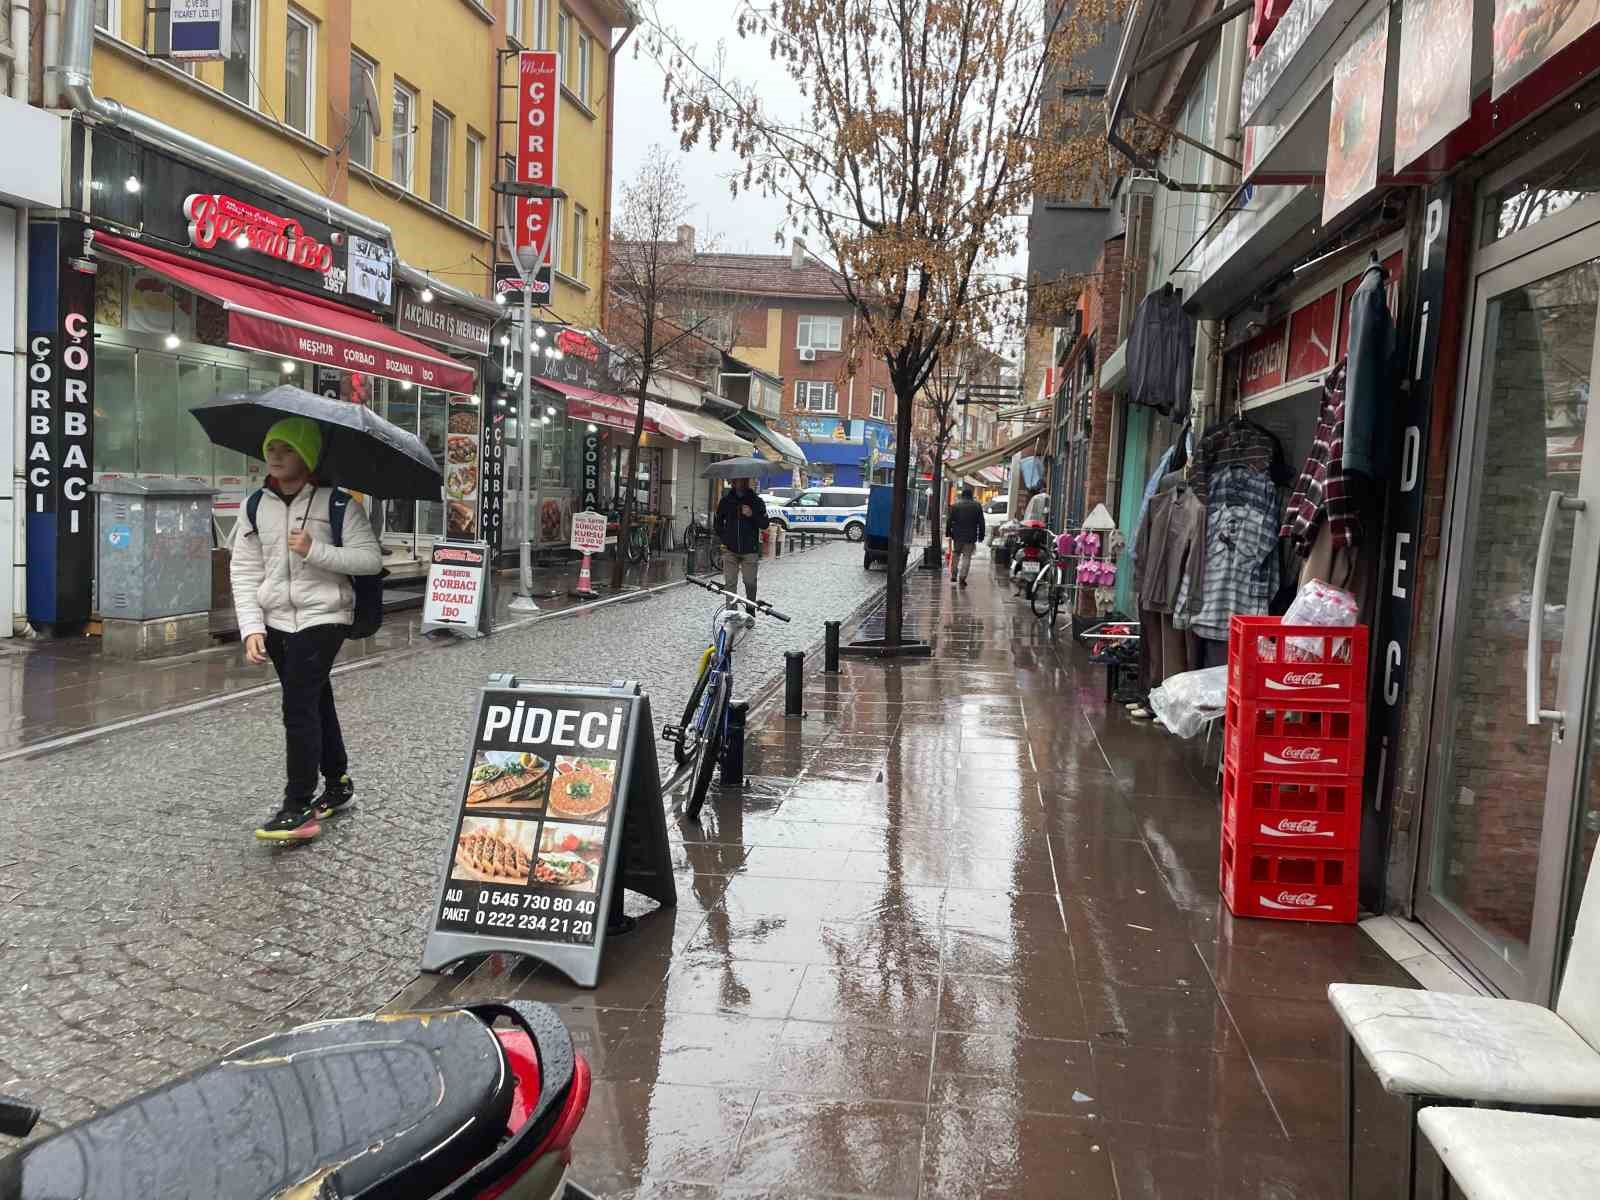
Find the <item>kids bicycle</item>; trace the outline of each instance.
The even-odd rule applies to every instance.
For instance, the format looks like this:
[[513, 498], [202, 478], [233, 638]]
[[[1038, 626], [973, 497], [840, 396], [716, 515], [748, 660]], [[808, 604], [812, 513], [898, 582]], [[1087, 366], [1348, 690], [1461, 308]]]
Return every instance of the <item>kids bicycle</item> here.
[[674, 743], [674, 754], [679, 766], [693, 764], [690, 798], [684, 815], [697, 821], [724, 743], [733, 683], [733, 650], [753, 626], [755, 613], [788, 622], [790, 617], [774, 609], [768, 602], [743, 599], [711, 582], [689, 576], [685, 581], [724, 598], [725, 604], [714, 616], [712, 641], [702, 655], [695, 684], [678, 725], [664, 725], [661, 737]]

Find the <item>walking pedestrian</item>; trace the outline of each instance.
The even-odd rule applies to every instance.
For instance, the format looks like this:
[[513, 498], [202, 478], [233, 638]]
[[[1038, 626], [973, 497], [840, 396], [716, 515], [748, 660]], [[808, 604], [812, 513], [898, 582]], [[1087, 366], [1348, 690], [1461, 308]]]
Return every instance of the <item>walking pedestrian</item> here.
[[981, 505], [977, 502], [972, 485], [963, 485], [960, 499], [949, 509], [945, 531], [952, 543], [950, 582], [966, 587], [973, 554], [977, 543], [982, 540], [985, 530], [985, 520]]
[[761, 532], [768, 528], [769, 520], [765, 504], [755, 492], [749, 477], [732, 480], [732, 487], [722, 496], [716, 512], [714, 527], [723, 548], [722, 564], [725, 591], [736, 592], [736, 580], [742, 577], [746, 599], [754, 602], [757, 597], [757, 575], [761, 552]]
[[[347, 809], [355, 793], [330, 681], [330, 671], [355, 617], [354, 575], [377, 575], [382, 569], [381, 551], [364, 508], [346, 496], [335, 505], [336, 489], [317, 484], [313, 475], [321, 454], [322, 430], [314, 420], [292, 416], [274, 424], [263, 439], [267, 483], [248, 503], [246, 517], [237, 524], [232, 551], [231, 582], [245, 655], [256, 666], [271, 660], [281, 685], [287, 780], [281, 808], [254, 832], [261, 840], [307, 840], [320, 834], [319, 820]], [[320, 796], [317, 791], [319, 773], [325, 782]], [[342, 521], [337, 538], [331, 521]]]

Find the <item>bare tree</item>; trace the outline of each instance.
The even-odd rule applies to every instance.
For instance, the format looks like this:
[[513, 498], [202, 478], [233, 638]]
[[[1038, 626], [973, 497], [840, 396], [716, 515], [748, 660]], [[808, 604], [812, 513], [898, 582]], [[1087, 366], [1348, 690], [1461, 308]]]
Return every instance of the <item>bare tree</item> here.
[[[941, 355], [967, 332], [985, 340], [998, 310], [1023, 298], [1028, 284], [991, 272], [988, 265], [1018, 252], [1024, 215], [1036, 195], [1081, 195], [1094, 186], [1104, 140], [1048, 99], [1086, 74], [1073, 65], [1104, 38], [1112, 0], [1082, 0], [1071, 7], [1021, 0], [743, 0], [738, 34], [763, 47], [803, 97], [799, 113], [774, 112], [754, 83], [735, 78], [725, 51], [707, 57], [650, 11], [641, 44], [665, 69], [665, 96], [684, 146], [730, 147], [745, 167], [732, 184], [782, 198], [790, 223], [819, 236], [868, 346], [887, 366], [897, 399], [897, 441], [909, 448], [914, 404]], [[911, 455], [896, 456], [890, 561], [902, 551]], [[903, 642], [903, 578], [890, 573], [885, 638], [890, 647]]]

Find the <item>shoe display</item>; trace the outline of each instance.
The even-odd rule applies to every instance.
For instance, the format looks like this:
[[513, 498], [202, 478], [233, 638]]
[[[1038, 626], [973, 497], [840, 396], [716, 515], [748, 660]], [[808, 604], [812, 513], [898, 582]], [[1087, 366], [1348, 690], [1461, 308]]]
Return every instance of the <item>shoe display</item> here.
[[336, 781], [327, 781], [323, 790], [314, 803], [313, 810], [317, 818], [325, 818], [348, 811], [352, 804], [355, 790], [349, 774], [344, 774]]
[[263, 825], [255, 830], [255, 835], [258, 839], [277, 841], [301, 841], [313, 839], [320, 834], [321, 828], [312, 807], [286, 807], [282, 808]]

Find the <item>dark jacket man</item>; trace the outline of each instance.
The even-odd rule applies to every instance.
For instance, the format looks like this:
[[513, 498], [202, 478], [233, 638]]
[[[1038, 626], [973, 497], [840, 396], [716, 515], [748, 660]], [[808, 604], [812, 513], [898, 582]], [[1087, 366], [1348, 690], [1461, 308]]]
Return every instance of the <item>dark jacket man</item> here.
[[[714, 521], [714, 528], [723, 547], [734, 554], [754, 554], [760, 552], [760, 535], [768, 526], [769, 520], [765, 504], [748, 485], [747, 481], [740, 480], [724, 494], [718, 505]], [[747, 507], [750, 515], [744, 514]]]
[[970, 490], [952, 505], [948, 514], [945, 532], [951, 540], [958, 543], [977, 544], [984, 540], [986, 529], [984, 516], [981, 505], [972, 497]]

